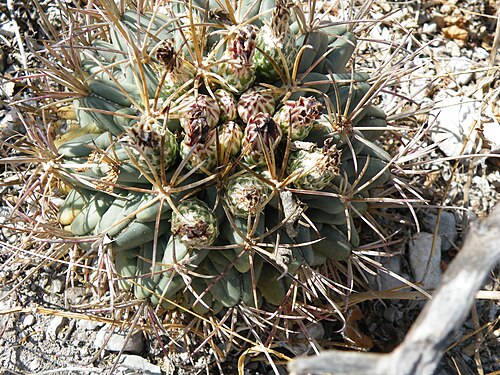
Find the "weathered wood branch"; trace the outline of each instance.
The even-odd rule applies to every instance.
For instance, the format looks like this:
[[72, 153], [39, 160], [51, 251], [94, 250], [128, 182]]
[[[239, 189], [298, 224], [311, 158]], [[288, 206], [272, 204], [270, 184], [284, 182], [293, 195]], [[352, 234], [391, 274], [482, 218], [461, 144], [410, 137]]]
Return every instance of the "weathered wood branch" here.
[[444, 349], [449, 344], [448, 340], [453, 331], [461, 325], [467, 316], [474, 301], [475, 294], [480, 288], [489, 272], [500, 260], [500, 205], [497, 206], [488, 218], [471, 230], [460, 252], [450, 265], [444, 276], [440, 286], [434, 294], [432, 300], [428, 302], [401, 345], [389, 354], [378, 354], [330, 350], [313, 357], [299, 358], [289, 364], [289, 370], [292, 375], [313, 374], [358, 374], [389, 375], [432, 374], [443, 354]]

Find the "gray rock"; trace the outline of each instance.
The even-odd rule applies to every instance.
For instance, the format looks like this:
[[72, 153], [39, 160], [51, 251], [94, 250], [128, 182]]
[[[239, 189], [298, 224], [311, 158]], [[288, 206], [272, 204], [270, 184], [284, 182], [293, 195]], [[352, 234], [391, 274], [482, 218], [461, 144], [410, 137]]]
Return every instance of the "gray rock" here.
[[436, 288], [439, 284], [442, 276], [442, 272], [440, 267], [441, 255], [441, 239], [438, 235], [433, 253], [431, 253], [433, 238], [433, 234], [424, 232], [421, 232], [414, 236], [414, 238], [409, 241], [409, 255], [410, 267], [414, 276], [415, 282], [421, 282], [423, 288], [427, 290]]
[[0, 119], [0, 139], [3, 139], [13, 135], [15, 133], [18, 126], [16, 124], [18, 121], [18, 117], [16, 113], [12, 110], [11, 109], [4, 117]]
[[474, 73], [472, 71], [474, 67], [474, 64], [471, 59], [470, 59], [465, 56], [461, 55], [457, 57], [452, 57], [446, 65], [437, 65], [442, 68], [437, 70], [439, 74], [451, 73], [454, 79], [458, 85], [465, 85], [469, 84], [474, 77]]
[[[386, 272], [382, 271], [378, 271], [379, 277], [379, 290], [387, 290], [403, 286], [403, 282], [397, 279]], [[384, 258], [379, 259], [379, 261], [386, 270], [391, 272], [397, 275], [401, 275], [401, 257], [398, 255], [390, 257]]]
[[59, 316], [55, 316], [51, 321], [48, 326], [46, 331], [47, 337], [54, 341], [56, 340], [59, 333], [64, 326], [68, 323], [68, 319], [65, 317]]
[[449, 64], [450, 69], [451, 67], [451, 72], [455, 73], [455, 79], [459, 85], [465, 85], [471, 82], [475, 74], [471, 72], [473, 68], [474, 63], [468, 58], [464, 56], [459, 57], [455, 57], [450, 59]]
[[[457, 238], [456, 219], [454, 214], [446, 211], [442, 211], [439, 224], [438, 233], [441, 238], [441, 251], [447, 251], [453, 247]], [[436, 225], [437, 215], [433, 213], [426, 213], [423, 217], [421, 222], [425, 230], [433, 233], [435, 229]]]
[[49, 282], [50, 276], [46, 273], [41, 273], [37, 281], [36, 285], [34, 284], [32, 284], [32, 288], [35, 287], [32, 290], [36, 291], [40, 289], [38, 288], [45, 289]]
[[[459, 156], [462, 149], [463, 145], [468, 138], [471, 128], [478, 118], [480, 110], [479, 104], [472, 99], [465, 97], [454, 97], [445, 99], [438, 103], [435, 108], [430, 112], [431, 138], [447, 156], [454, 157]], [[472, 152], [474, 148], [474, 144], [472, 140], [476, 138], [476, 131], [474, 131], [468, 141], [464, 152], [468, 154]]]
[[498, 116], [494, 112], [491, 106], [486, 107], [484, 113], [485, 117], [484, 120], [481, 124], [483, 129], [483, 135], [486, 140], [490, 143], [492, 150], [498, 150], [500, 147], [500, 124], [498, 120]]
[[152, 364], [144, 358], [140, 356], [136, 355], [128, 355], [126, 354], [121, 356], [120, 360], [120, 364], [118, 368], [119, 371], [123, 371], [124, 374], [136, 374], [138, 373], [148, 375], [161, 375], [162, 372], [160, 367]]
[[[16, 304], [15, 291], [11, 292], [11, 288], [7, 286], [1, 286], [0, 289], [0, 311], [4, 311], [9, 309], [15, 306]], [[8, 319], [8, 315], [0, 315], [0, 319]], [[7, 296], [9, 293], [13, 293], [8, 296], [7, 298]]]
[[105, 343], [105, 341], [108, 337], [110, 333], [110, 325], [106, 325], [100, 329], [98, 333], [94, 343], [94, 347], [100, 348], [105, 344], [104, 348], [109, 351], [119, 352], [123, 349], [124, 352], [137, 353], [141, 353], [144, 349], [144, 341], [143, 337], [142, 332], [137, 332], [131, 335], [131, 337], [127, 340], [128, 332], [124, 332], [116, 328], [112, 331], [110, 339]]
[[453, 57], [458, 57], [462, 56], [462, 52], [460, 46], [454, 41], [450, 41], [446, 43], [446, 52], [450, 54]]
[[384, 312], [383, 316], [388, 322], [393, 324], [397, 322], [401, 322], [402, 319], [404, 315], [404, 312], [399, 308], [395, 306], [389, 306]]
[[315, 340], [319, 340], [323, 339], [325, 334], [325, 330], [323, 324], [319, 323], [311, 323], [304, 328], [306, 328], [307, 336], [302, 332], [298, 333], [296, 337], [299, 340], [306, 339], [310, 337], [314, 338]]
[[85, 331], [77, 330], [73, 335], [75, 338], [74, 342], [82, 342], [87, 343], [89, 340], [89, 336], [87, 332]]
[[88, 356], [89, 356], [90, 353], [89, 348], [90, 347], [84, 346], [79, 349], [79, 355], [84, 358]]
[[447, 2], [440, 7], [439, 12], [443, 14], [451, 14], [452, 12], [452, 7]]
[[29, 362], [28, 360], [27, 362], [27, 366], [31, 372], [35, 372], [36, 371], [40, 368], [41, 364], [39, 359], [35, 357], [36, 358], [30, 358]]

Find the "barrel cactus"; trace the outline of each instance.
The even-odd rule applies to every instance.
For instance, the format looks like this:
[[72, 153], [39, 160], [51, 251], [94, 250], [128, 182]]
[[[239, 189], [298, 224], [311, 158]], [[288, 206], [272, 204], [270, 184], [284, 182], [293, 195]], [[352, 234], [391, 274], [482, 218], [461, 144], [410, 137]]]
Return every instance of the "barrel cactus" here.
[[[291, 302], [290, 291], [303, 285], [304, 270], [347, 259], [360, 242], [354, 221], [368, 210], [367, 197], [391, 178], [389, 156], [375, 143], [387, 124], [384, 111], [368, 101], [372, 87], [367, 74], [355, 72], [350, 60], [357, 41], [348, 24], [343, 24], [327, 13], [313, 23], [304, 23], [311, 11], [290, 1], [164, 1], [151, 8], [121, 10], [106, 3], [105, 11], [93, 14], [108, 23], [75, 50], [83, 88], [71, 104], [76, 126], [55, 138], [60, 176], [71, 189], [59, 211], [59, 224], [73, 235], [101, 239], [111, 250], [119, 288], [153, 305], [215, 315], [227, 309], [243, 305], [270, 312]], [[311, 295], [304, 293], [304, 302], [313, 303]]]

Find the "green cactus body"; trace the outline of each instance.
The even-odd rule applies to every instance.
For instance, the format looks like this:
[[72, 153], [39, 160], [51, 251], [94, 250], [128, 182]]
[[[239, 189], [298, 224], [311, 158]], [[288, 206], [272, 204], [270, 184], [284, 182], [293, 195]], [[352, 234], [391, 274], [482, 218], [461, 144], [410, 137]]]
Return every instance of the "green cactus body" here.
[[218, 226], [217, 219], [205, 202], [195, 198], [191, 198], [179, 203], [176, 210], [172, 213], [172, 234], [188, 247], [200, 248], [212, 245], [218, 235]]
[[[253, 57], [253, 64], [258, 75], [267, 80], [272, 81], [280, 78], [280, 72], [284, 78], [287, 76], [285, 72], [287, 71], [291, 73], [291, 70], [297, 50], [294, 37], [289, 27], [290, 13], [290, 4], [282, 0], [278, 0], [272, 16], [270, 24], [266, 24], [259, 30], [256, 40], [256, 45], [257, 49]], [[275, 69], [278, 68], [279, 72]]]
[[282, 136], [280, 127], [276, 124], [270, 115], [262, 113], [258, 113], [258, 114], [250, 118], [244, 132], [244, 136], [242, 142], [242, 154], [245, 162], [251, 165], [261, 166], [266, 164], [265, 154], [269, 155], [273, 154], [280, 141]]
[[311, 97], [301, 97], [295, 101], [288, 100], [282, 108], [277, 111], [273, 118], [276, 123], [280, 126], [284, 136], [290, 133], [290, 139], [294, 141], [297, 140], [302, 140], [306, 138], [313, 127], [315, 122], [320, 117], [324, 107], [315, 99]]
[[246, 218], [249, 216], [255, 216], [260, 208], [261, 211], [272, 192], [271, 187], [257, 177], [249, 173], [247, 173], [229, 180], [226, 186], [225, 197], [228, 204], [233, 214], [239, 217]]
[[[350, 24], [340, 25], [322, 14], [307, 14], [308, 2], [299, 3], [291, 21], [292, 3], [287, 0], [248, 0], [221, 2], [215, 0], [167, 1], [158, 6], [158, 12], [140, 14], [128, 1], [119, 27], [100, 28], [89, 48], [80, 44], [83, 82], [88, 93], [74, 98], [74, 117], [81, 128], [67, 132], [54, 142], [65, 178], [79, 190], [72, 190], [60, 209], [58, 221], [75, 236], [110, 237], [117, 272], [124, 277], [117, 282], [120, 288], [171, 310], [175, 305], [159, 298], [163, 296], [199, 314], [211, 314], [241, 304], [269, 311], [284, 301], [292, 280], [300, 280], [301, 270], [347, 259], [360, 242], [358, 217], [367, 211], [372, 190], [386, 183], [391, 176], [388, 164], [391, 158], [376, 141], [388, 125], [384, 110], [368, 102], [352, 117], [353, 111], [372, 90], [368, 74], [356, 72], [351, 56], [357, 43]], [[291, 78], [294, 63], [298, 74]], [[306, 23], [310, 15], [315, 22]], [[298, 56], [300, 46], [304, 53]]]
[[149, 170], [149, 166], [144, 157], [153, 165], [158, 173], [162, 165], [165, 171], [176, 161], [178, 154], [178, 145], [175, 136], [165, 126], [164, 128], [156, 121], [151, 122], [146, 120], [128, 129], [127, 143], [133, 146], [131, 150], [139, 166], [146, 170]]
[[237, 108], [239, 116], [244, 122], [248, 122], [250, 118], [260, 113], [272, 115], [275, 110], [275, 100], [273, 95], [264, 88], [259, 86], [252, 88], [242, 94], [238, 102]]
[[219, 153], [219, 160], [224, 161], [228, 160], [237, 156], [241, 150], [241, 144], [243, 136], [243, 132], [240, 126], [236, 122], [232, 121], [228, 121], [220, 126], [217, 130], [218, 137]]
[[308, 150], [300, 150], [291, 152], [287, 168], [288, 174], [296, 174], [297, 177], [292, 182], [297, 188], [307, 190], [321, 190], [329, 184], [339, 173], [340, 154], [334, 144], [328, 147], [320, 148], [314, 146]]

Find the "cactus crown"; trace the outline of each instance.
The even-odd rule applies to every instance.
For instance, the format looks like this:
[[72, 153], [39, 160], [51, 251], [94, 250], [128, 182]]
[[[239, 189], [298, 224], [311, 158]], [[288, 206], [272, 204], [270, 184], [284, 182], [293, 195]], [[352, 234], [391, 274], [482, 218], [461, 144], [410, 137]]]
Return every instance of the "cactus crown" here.
[[290, 0], [277, 0], [276, 5], [272, 13], [271, 22], [270, 26], [272, 31], [275, 38], [279, 39], [283, 38], [287, 33], [289, 29], [289, 25], [291, 16], [291, 8], [293, 4]]
[[207, 205], [203, 202], [197, 199], [192, 198], [184, 201], [177, 206], [177, 210], [172, 217], [172, 235], [178, 237], [180, 241], [184, 243], [189, 247], [211, 246], [218, 234], [216, 219]]
[[159, 133], [157, 128], [155, 129], [151, 123], [146, 121], [142, 121], [135, 126], [128, 129], [127, 130], [129, 142], [143, 150], [152, 149], [156, 149], [160, 147], [161, 137]]
[[170, 73], [176, 72], [179, 68], [181, 64], [181, 60], [178, 55], [178, 54], [175, 50], [175, 41], [172, 39], [168, 39], [163, 41], [161, 46], [157, 49], [156, 54], [156, 59], [164, 66], [166, 71]]
[[228, 45], [228, 50], [229, 58], [235, 61], [236, 64], [249, 65], [251, 62], [255, 48], [256, 30], [255, 25], [247, 25], [243, 26], [237, 30], [236, 34]]

